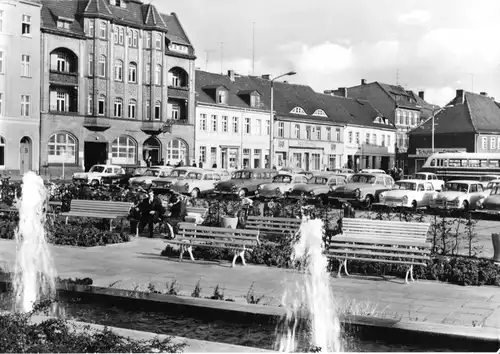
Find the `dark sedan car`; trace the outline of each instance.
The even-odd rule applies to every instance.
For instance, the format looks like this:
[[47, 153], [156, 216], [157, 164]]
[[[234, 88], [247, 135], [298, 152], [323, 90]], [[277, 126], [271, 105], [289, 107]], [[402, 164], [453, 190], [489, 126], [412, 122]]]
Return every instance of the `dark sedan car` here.
[[145, 167], [132, 166], [130, 167], [124, 167], [125, 174], [116, 174], [102, 177], [101, 182], [103, 185], [116, 185], [120, 186], [125, 187], [129, 185], [129, 179], [135, 177], [140, 176], [146, 172], [147, 168]]

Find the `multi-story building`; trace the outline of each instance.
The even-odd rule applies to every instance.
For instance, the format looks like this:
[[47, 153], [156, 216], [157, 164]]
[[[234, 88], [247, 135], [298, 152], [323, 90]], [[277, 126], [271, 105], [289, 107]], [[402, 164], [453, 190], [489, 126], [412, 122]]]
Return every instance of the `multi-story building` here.
[[27, 0], [14, 0], [10, 1], [0, 1], [0, 173], [21, 174], [30, 170], [39, 170], [39, 138], [40, 116], [39, 102], [40, 98], [40, 21], [41, 5], [39, 1]]
[[[342, 96], [360, 99], [369, 101], [382, 115], [383, 117], [388, 118], [390, 122], [396, 126], [397, 130], [395, 143], [396, 145], [396, 166], [403, 168], [407, 168], [408, 131], [420, 124], [422, 120], [421, 116], [423, 108], [417, 101], [418, 100], [411, 91], [407, 91], [401, 86], [390, 85], [378, 82], [367, 83], [365, 79], [361, 79], [361, 85], [346, 88], [342, 88], [326, 91], [326, 93], [333, 93]], [[424, 109], [427, 116], [428, 103]], [[421, 97], [418, 98], [423, 101]]]
[[153, 4], [144, 4], [139, 0], [72, 0], [58, 1], [42, 0], [42, 55], [43, 75], [41, 83], [41, 163], [48, 174], [60, 174], [64, 168], [69, 172], [86, 169], [97, 163], [110, 163], [122, 165], [137, 165], [149, 157], [153, 160], [188, 163], [194, 152], [194, 113], [195, 108], [194, 69], [194, 50], [176, 14], [160, 14]]
[[[500, 153], [500, 105], [484, 92], [477, 94], [458, 89], [455, 98], [434, 116], [434, 152], [456, 152], [460, 151], [473, 152], [487, 152]], [[429, 119], [419, 127], [409, 132], [409, 154], [411, 171], [418, 171], [432, 152], [433, 145], [432, 140], [432, 130], [433, 120]]]
[[221, 168], [232, 169], [244, 167], [255, 168], [265, 167], [266, 159], [269, 152], [269, 125], [270, 117], [269, 108], [263, 105], [261, 101], [261, 95], [257, 90], [245, 89], [245, 79], [231, 71], [226, 75], [210, 73], [203, 71], [196, 71], [196, 87], [197, 97], [195, 138], [196, 142], [196, 162], [208, 167], [216, 166]]

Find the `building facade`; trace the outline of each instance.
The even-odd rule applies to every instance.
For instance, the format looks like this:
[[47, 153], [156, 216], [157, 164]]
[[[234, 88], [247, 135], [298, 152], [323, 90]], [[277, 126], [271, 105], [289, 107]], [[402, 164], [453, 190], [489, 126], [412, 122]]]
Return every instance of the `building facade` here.
[[144, 4], [138, 0], [68, 0], [63, 3], [42, 0], [42, 56], [43, 74], [41, 86], [41, 153], [40, 160], [43, 172], [50, 175], [86, 170], [96, 163], [108, 163], [130, 166], [141, 164], [150, 157], [153, 162], [188, 163], [194, 154], [194, 127], [195, 99], [194, 50], [176, 15], [160, 14], [152, 4]]
[[428, 119], [422, 126], [413, 130], [409, 134], [409, 162], [410, 172], [419, 171], [427, 158], [432, 155], [433, 147], [435, 152], [485, 152], [500, 153], [500, 105], [485, 93], [473, 93], [458, 89], [454, 99], [434, 116], [434, 139], [432, 139], [432, 119]]
[[0, 1], [0, 174], [7, 174], [18, 175], [31, 170], [39, 171], [40, 110], [39, 106], [40, 96], [40, 22], [41, 4], [37, 1], [24, 0], [26, 1], [12, 0], [14, 1]]

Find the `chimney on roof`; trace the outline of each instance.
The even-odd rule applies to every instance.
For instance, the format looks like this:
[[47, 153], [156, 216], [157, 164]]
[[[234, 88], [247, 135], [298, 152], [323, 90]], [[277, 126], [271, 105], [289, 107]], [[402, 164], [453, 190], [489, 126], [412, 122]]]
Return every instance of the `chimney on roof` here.
[[268, 74], [264, 74], [266, 75], [262, 75], [262, 79], [269, 80], [270, 80], [270, 75]]
[[338, 96], [346, 98], [347, 96], [347, 88], [345, 87], [339, 87], [337, 91], [338, 95]]
[[480, 92], [480, 95], [484, 96], [488, 96], [487, 92]]
[[464, 90], [462, 89], [457, 89], [456, 92], [456, 98], [459, 99], [460, 103], [464, 104]]
[[420, 91], [419, 90], [418, 95], [422, 100], [425, 100], [424, 95], [425, 97], [425, 93], [424, 91]]
[[366, 85], [366, 79], [361, 79], [361, 85]]
[[234, 70], [228, 70], [228, 76], [230, 80], [230, 81], [234, 82], [235, 80], [235, 74]]

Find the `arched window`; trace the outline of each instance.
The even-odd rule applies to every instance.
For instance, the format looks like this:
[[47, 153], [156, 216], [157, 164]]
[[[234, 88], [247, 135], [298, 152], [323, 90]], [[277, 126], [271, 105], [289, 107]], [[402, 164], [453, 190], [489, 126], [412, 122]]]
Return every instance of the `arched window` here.
[[161, 120], [161, 103], [160, 101], [156, 101], [154, 109], [154, 119], [157, 120]]
[[5, 168], [5, 140], [1, 135], [0, 138], [0, 168]]
[[162, 73], [162, 69], [161, 65], [157, 64], [155, 68], [154, 79], [154, 84], [157, 85], [161, 85], [162, 82], [161, 77]]
[[106, 57], [105, 55], [101, 55], [99, 56], [98, 69], [98, 75], [102, 77], [105, 77], [106, 75]]
[[118, 59], [116, 61], [115, 59], [114, 74], [114, 79], [118, 81], [122, 81], [123, 79], [123, 61]]
[[136, 83], [137, 81], [137, 64], [133, 62], [131, 62], [130, 64], [129, 62], [128, 75], [128, 81], [131, 83]]
[[121, 98], [115, 98], [114, 105], [114, 117], [121, 118], [123, 113], [123, 99]]
[[170, 161], [172, 165], [173, 164], [183, 161], [185, 163], [187, 163], [187, 146], [185, 142], [179, 139], [173, 139], [168, 143], [167, 148], [167, 156], [166, 161]]
[[297, 107], [293, 108], [290, 112], [290, 113], [295, 114], [306, 115], [306, 112], [300, 107]]
[[136, 117], [136, 102], [134, 99], [130, 99], [132, 100], [129, 100], [128, 109], [128, 118], [135, 119]]
[[72, 135], [66, 132], [59, 132], [50, 136], [48, 143], [48, 163], [69, 163], [73, 164], [77, 162], [76, 160], [77, 154], [77, 142], [76, 138]]
[[127, 164], [131, 165], [136, 164], [137, 160], [137, 144], [135, 140], [129, 136], [125, 135], [121, 135], [119, 138], [114, 140], [111, 145], [112, 151], [112, 164]]
[[318, 116], [327, 117], [327, 114], [321, 109], [317, 109], [313, 114], [313, 116]]

